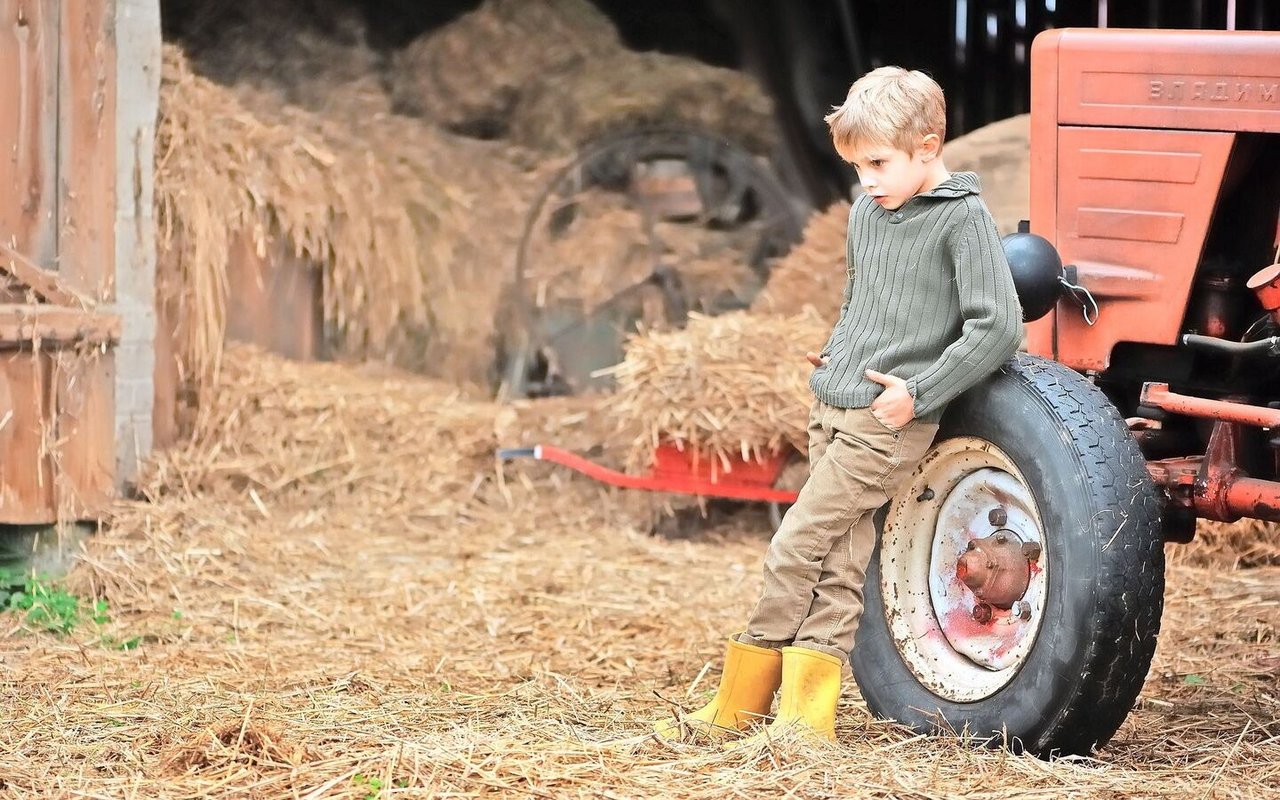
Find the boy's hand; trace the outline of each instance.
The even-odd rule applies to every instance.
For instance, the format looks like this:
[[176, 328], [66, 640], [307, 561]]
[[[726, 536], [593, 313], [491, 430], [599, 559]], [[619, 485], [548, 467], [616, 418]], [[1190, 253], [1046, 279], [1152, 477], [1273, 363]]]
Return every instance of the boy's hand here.
[[886, 427], [900, 429], [907, 425], [914, 417], [914, 400], [906, 386], [906, 380], [868, 369], [864, 372], [868, 379], [886, 387], [870, 406], [873, 416]]
[[823, 357], [820, 354], [810, 351], [805, 354], [807, 359], [815, 368], [823, 366], [827, 363], [827, 359]]

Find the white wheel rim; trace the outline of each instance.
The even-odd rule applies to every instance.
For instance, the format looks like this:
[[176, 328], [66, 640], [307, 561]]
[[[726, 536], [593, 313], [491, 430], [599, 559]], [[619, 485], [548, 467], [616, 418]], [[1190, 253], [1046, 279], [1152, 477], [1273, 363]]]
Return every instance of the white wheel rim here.
[[[1048, 584], [1047, 547], [1038, 508], [1024, 478], [1008, 456], [988, 441], [974, 437], [955, 437], [938, 443], [924, 458], [891, 503], [881, 540], [880, 562], [882, 595], [891, 636], [908, 667], [925, 687], [942, 698], [958, 702], [974, 702], [993, 695], [1012, 680], [1033, 647], [1043, 615]], [[993, 535], [997, 529], [989, 520], [989, 513], [996, 508], [1006, 509], [1007, 521], [998, 528], [1025, 542], [1036, 542], [1045, 554], [1031, 564], [1029, 585], [1021, 601], [1030, 612], [1029, 620], [1007, 610], [994, 609], [990, 621], [980, 624], [972, 612], [979, 599], [957, 577], [956, 566], [969, 541]]]

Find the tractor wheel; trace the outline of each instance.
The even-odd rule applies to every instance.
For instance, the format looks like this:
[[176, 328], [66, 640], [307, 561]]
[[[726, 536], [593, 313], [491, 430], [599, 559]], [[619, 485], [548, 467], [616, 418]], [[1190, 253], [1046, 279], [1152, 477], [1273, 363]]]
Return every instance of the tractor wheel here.
[[[923, 732], [954, 733], [985, 744], [1048, 756], [1086, 753], [1106, 743], [1129, 712], [1141, 688], [1155, 648], [1163, 601], [1162, 499], [1122, 418], [1101, 391], [1077, 373], [1051, 361], [1021, 354], [948, 408], [933, 446], [906, 485], [881, 514], [879, 543], [866, 575], [865, 610], [851, 662], [868, 708]], [[975, 586], [977, 573], [1013, 580], [1013, 584]]]

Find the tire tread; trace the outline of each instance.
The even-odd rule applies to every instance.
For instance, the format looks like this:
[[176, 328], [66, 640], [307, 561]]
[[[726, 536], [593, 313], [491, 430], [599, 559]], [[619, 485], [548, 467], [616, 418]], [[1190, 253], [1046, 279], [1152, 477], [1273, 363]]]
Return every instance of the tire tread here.
[[1019, 352], [1002, 370], [1017, 379], [1059, 419], [1079, 460], [1092, 479], [1086, 482], [1095, 508], [1116, 509], [1121, 518], [1119, 525], [1095, 517], [1093, 535], [1106, 538], [1100, 551], [1091, 634], [1076, 697], [1067, 702], [1037, 741], [1025, 743], [1036, 754], [1086, 753], [1105, 744], [1118, 729], [1136, 701], [1153, 657], [1159, 632], [1164, 590], [1164, 557], [1161, 520], [1163, 499], [1147, 472], [1146, 461], [1120, 415], [1104, 393], [1081, 375], [1055, 362]]

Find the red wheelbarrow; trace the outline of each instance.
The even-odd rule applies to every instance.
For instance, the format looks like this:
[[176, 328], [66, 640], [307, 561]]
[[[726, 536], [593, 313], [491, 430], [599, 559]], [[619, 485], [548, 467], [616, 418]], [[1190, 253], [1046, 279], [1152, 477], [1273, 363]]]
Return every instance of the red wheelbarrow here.
[[502, 459], [532, 458], [562, 465], [603, 483], [624, 488], [749, 501], [760, 501], [776, 505], [794, 503], [798, 492], [775, 488], [775, 484], [792, 454], [788, 451], [765, 455], [762, 460], [749, 460], [736, 456], [723, 459], [665, 442], [656, 448], [651, 470], [646, 474], [637, 475], [624, 473], [608, 468], [561, 448], [551, 445], [500, 449], [497, 456]]

